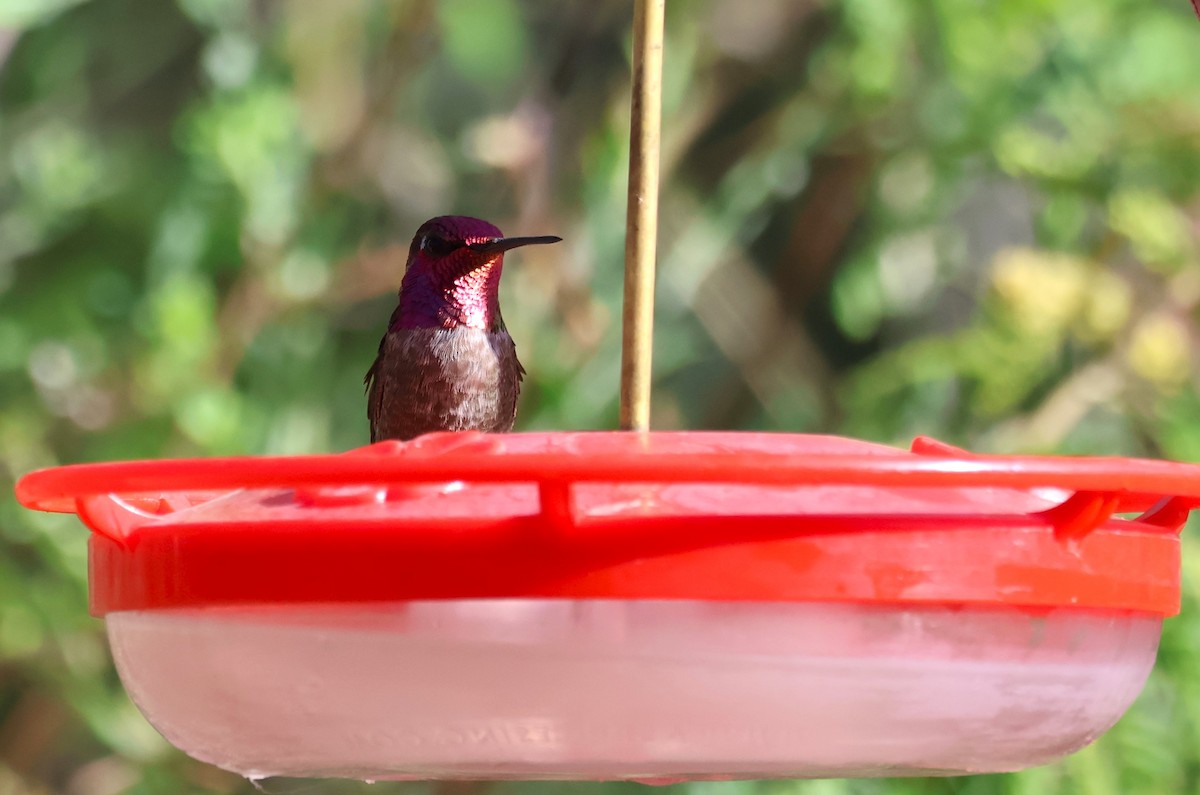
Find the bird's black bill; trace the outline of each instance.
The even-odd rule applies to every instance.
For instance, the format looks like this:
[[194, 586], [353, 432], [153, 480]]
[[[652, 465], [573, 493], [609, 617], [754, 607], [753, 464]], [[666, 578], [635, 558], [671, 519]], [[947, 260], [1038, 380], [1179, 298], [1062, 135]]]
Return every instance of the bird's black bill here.
[[563, 239], [556, 236], [534, 236], [530, 237], [513, 237], [497, 238], [468, 244], [467, 248], [473, 251], [481, 253], [502, 253], [518, 247], [531, 245], [549, 244], [559, 242]]

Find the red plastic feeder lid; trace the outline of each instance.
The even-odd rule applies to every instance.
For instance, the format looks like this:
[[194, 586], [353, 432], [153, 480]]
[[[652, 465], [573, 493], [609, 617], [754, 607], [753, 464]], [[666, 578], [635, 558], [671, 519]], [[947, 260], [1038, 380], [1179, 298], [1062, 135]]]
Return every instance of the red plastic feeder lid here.
[[515, 597], [859, 602], [1074, 607], [1174, 615], [1179, 609], [1180, 552], [1178, 531], [1200, 499], [1200, 466], [1134, 459], [977, 456], [919, 437], [910, 452], [843, 438], [781, 433], [599, 433], [433, 434], [407, 444], [386, 442], [341, 455], [146, 461], [71, 466], [34, 472], [17, 483], [17, 497], [28, 508], [75, 513], [91, 528], [90, 584], [92, 612], [233, 604]]

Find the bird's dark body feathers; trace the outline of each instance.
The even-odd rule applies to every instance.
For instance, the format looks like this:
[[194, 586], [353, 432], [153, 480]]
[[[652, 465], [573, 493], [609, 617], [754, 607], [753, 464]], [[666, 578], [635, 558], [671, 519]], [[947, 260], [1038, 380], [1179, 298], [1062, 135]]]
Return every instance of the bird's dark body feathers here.
[[427, 432], [474, 430], [505, 433], [513, 428], [523, 369], [517, 358], [515, 344], [506, 330], [491, 331], [461, 327], [449, 329], [418, 328], [389, 331], [381, 342], [379, 354], [366, 377], [372, 443], [384, 439], [410, 439]]

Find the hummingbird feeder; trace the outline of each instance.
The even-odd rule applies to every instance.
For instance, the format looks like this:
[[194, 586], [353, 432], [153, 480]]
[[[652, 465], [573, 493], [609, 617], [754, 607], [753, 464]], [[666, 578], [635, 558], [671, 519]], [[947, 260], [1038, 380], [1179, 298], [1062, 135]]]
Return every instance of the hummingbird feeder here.
[[622, 432], [428, 435], [408, 443], [384, 442], [340, 455], [147, 461], [70, 466], [30, 473], [17, 484], [18, 500], [34, 509], [76, 513], [89, 529], [90, 608], [105, 621], [117, 669], [133, 701], [167, 739], [198, 759], [241, 774], [392, 779], [463, 778], [643, 780], [952, 774], [1014, 770], [1055, 760], [1091, 742], [1113, 725], [1138, 695], [1153, 665], [1163, 621], [1180, 610], [1180, 528], [1200, 500], [1200, 466], [1132, 459], [978, 456], [923, 438], [904, 451], [845, 438], [763, 433], [660, 433], [647, 430], [663, 0], [636, 3], [634, 109], [622, 383]]
[[343, 455], [132, 462], [65, 467], [30, 474], [18, 486], [22, 503], [42, 510], [75, 511], [90, 529], [90, 609], [105, 619], [117, 668], [134, 702], [168, 739], [197, 758], [249, 776], [350, 776], [360, 778], [692, 778], [887, 775], [1003, 771], [1047, 762], [1089, 743], [1113, 724], [1138, 694], [1153, 664], [1163, 619], [1179, 610], [1180, 526], [1200, 497], [1200, 472], [1193, 466], [1148, 460], [976, 457], [921, 438], [909, 452], [843, 438], [781, 433], [598, 433], [432, 434], [410, 443], [384, 442]]

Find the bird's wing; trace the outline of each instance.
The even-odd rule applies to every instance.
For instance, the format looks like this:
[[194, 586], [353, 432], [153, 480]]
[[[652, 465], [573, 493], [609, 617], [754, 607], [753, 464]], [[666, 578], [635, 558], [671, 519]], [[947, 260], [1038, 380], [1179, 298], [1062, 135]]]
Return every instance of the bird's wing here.
[[364, 384], [368, 394], [367, 409], [370, 431], [370, 440], [373, 444], [376, 440], [376, 424], [382, 408], [383, 391], [383, 382], [379, 377], [381, 365], [383, 361], [383, 348], [386, 338], [386, 333], [380, 345], [380, 351], [364, 378]]
[[388, 329], [381, 339], [377, 355], [364, 377], [364, 385], [368, 394], [367, 413], [370, 429], [370, 439], [372, 443], [377, 442], [376, 431], [378, 419], [381, 415], [384, 398], [384, 380], [380, 377], [381, 369], [384, 359], [385, 348], [392, 325], [396, 320], [400, 310], [398, 305], [389, 320]]
[[[512, 346], [512, 360], [516, 367], [517, 372], [518, 392], [520, 383], [526, 374], [526, 370], [517, 358], [515, 342], [511, 342], [511, 335], [509, 339]], [[492, 331], [494, 332], [499, 331], [507, 333], [507, 328], [502, 316], [498, 309], [496, 316], [496, 326]]]

